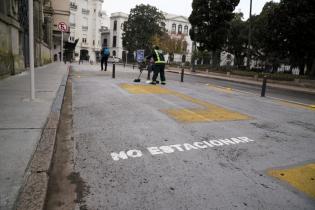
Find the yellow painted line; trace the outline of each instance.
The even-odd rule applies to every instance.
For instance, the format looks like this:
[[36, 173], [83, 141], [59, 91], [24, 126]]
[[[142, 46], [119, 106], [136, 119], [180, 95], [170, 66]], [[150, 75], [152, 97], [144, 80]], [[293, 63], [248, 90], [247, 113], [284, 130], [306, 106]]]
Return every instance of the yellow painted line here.
[[291, 168], [279, 170], [269, 170], [267, 173], [271, 176], [275, 177], [290, 184], [292, 186], [305, 193], [311, 197], [315, 199], [315, 163], [310, 163], [312, 164], [308, 164]]
[[120, 87], [128, 91], [129, 93], [134, 94], [171, 94], [171, 91], [167, 89], [163, 88], [159, 86], [147, 85], [141, 85], [125, 84], [126, 83], [122, 84], [121, 83]]
[[304, 105], [296, 103], [291, 102], [278, 99], [276, 99], [276, 102], [281, 105], [283, 105], [290, 108], [305, 109], [313, 111], [315, 111], [315, 107], [313, 107], [310, 105]]
[[195, 122], [218, 121], [225, 121], [242, 120], [246, 120], [251, 119], [249, 116], [235, 112], [213, 104], [191, 97], [187, 95], [158, 86], [146, 85], [141, 85], [121, 84], [120, 87], [126, 90], [132, 94], [167, 94], [171, 95], [176, 96], [181, 99], [198, 105], [203, 108], [187, 109], [189, 108], [171, 109], [160, 110], [165, 113], [172, 118], [178, 121], [187, 123], [188, 122]]
[[207, 84], [208, 87], [216, 91], [224, 92], [225, 93], [229, 93], [229, 94], [233, 92], [233, 89], [228, 87], [215, 86], [210, 84]]

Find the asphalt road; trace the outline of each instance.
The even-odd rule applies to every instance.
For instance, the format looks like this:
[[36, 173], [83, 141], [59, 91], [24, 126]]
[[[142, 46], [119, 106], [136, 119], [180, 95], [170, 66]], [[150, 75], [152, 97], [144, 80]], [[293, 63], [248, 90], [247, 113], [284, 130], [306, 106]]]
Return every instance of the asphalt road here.
[[[75, 145], [74, 159], [75, 171], [83, 182], [79, 191], [78, 208], [91, 210], [98, 209], [195, 209], [315, 209], [314, 176], [315, 167], [311, 164], [315, 162], [315, 110], [295, 105], [236, 91], [206, 86], [209, 80], [205, 81], [201, 78], [194, 78], [187, 76], [184, 84], [171, 79], [176, 76], [168, 74], [168, 82], [166, 86], [156, 86], [146, 85], [143, 80], [138, 85], [131, 81], [138, 76], [135, 71], [117, 67], [116, 79], [111, 79], [111, 72], [100, 72], [98, 68], [85, 65], [73, 65], [72, 77], [73, 132]], [[211, 80], [211, 82], [221, 85], [222, 81]], [[246, 85], [238, 86], [246, 89]]]
[[[189, 75], [185, 75], [184, 80], [184, 82], [195, 83], [208, 84], [229, 88], [233, 88], [231, 89], [249, 92], [258, 95], [262, 94], [261, 93], [261, 86], [245, 84], [230, 81], [215, 79]], [[310, 104], [314, 105], [315, 103], [315, 94], [300, 92], [299, 91], [285, 90], [268, 86], [267, 82], [266, 96], [278, 98], [286, 100], [294, 101], [299, 103]], [[179, 81], [180, 79], [180, 75], [176, 73], [170, 73], [172, 72], [168, 73], [167, 74], [167, 79], [170, 80]]]

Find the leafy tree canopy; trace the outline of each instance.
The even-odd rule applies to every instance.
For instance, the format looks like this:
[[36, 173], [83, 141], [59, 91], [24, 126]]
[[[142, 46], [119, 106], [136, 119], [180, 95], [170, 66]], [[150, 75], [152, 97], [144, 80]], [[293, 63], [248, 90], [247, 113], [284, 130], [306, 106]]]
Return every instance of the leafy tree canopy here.
[[134, 51], [138, 49], [145, 49], [147, 53], [152, 47], [152, 37], [159, 34], [162, 34], [164, 28], [161, 26], [165, 18], [162, 12], [161, 12], [155, 7], [148, 5], [141, 4], [136, 6], [135, 8], [131, 9], [128, 19], [123, 26], [124, 31], [122, 36], [123, 42], [124, 47], [130, 51]]
[[239, 0], [193, 0], [192, 7], [192, 12], [189, 18], [192, 28], [190, 32], [191, 39], [199, 43], [200, 43], [200, 49], [203, 50], [205, 49], [213, 51], [221, 49], [226, 40], [227, 32], [229, 25], [229, 21], [234, 17], [233, 12], [235, 8], [239, 3]]

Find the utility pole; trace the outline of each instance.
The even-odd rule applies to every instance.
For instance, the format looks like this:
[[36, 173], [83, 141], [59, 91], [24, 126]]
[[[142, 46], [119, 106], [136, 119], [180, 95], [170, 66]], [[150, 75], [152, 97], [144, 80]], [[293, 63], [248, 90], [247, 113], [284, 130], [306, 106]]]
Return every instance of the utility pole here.
[[249, 26], [248, 41], [247, 57], [247, 66], [248, 70], [250, 70], [251, 56], [251, 45], [252, 39], [251, 41], [252, 35], [252, 0], [250, 0], [250, 6], [249, 21]]
[[28, 5], [29, 13], [28, 11], [29, 23], [29, 59], [30, 67], [31, 85], [31, 100], [35, 100], [35, 83], [34, 64], [34, 34], [33, 15], [33, 0], [28, 0]]

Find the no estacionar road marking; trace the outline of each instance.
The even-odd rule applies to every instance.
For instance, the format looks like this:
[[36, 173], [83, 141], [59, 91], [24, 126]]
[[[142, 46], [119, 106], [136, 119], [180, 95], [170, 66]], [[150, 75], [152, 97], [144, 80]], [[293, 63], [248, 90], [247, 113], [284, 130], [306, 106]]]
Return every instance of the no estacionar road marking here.
[[[183, 152], [193, 150], [207, 149], [210, 148], [223, 146], [228, 145], [236, 145], [242, 143], [247, 143], [255, 141], [247, 137], [232, 137], [234, 138], [220, 139], [206, 141], [194, 142], [190, 144], [191, 143], [178, 144], [163, 146], [158, 146], [148, 147], [147, 149], [149, 153], [153, 156], [157, 155], [168, 154], [176, 152]], [[117, 152], [113, 152], [112, 151], [111, 156], [114, 161], [122, 160], [125, 160], [129, 158], [138, 158], [143, 156], [143, 151], [135, 149], [129, 149], [131, 150]]]

